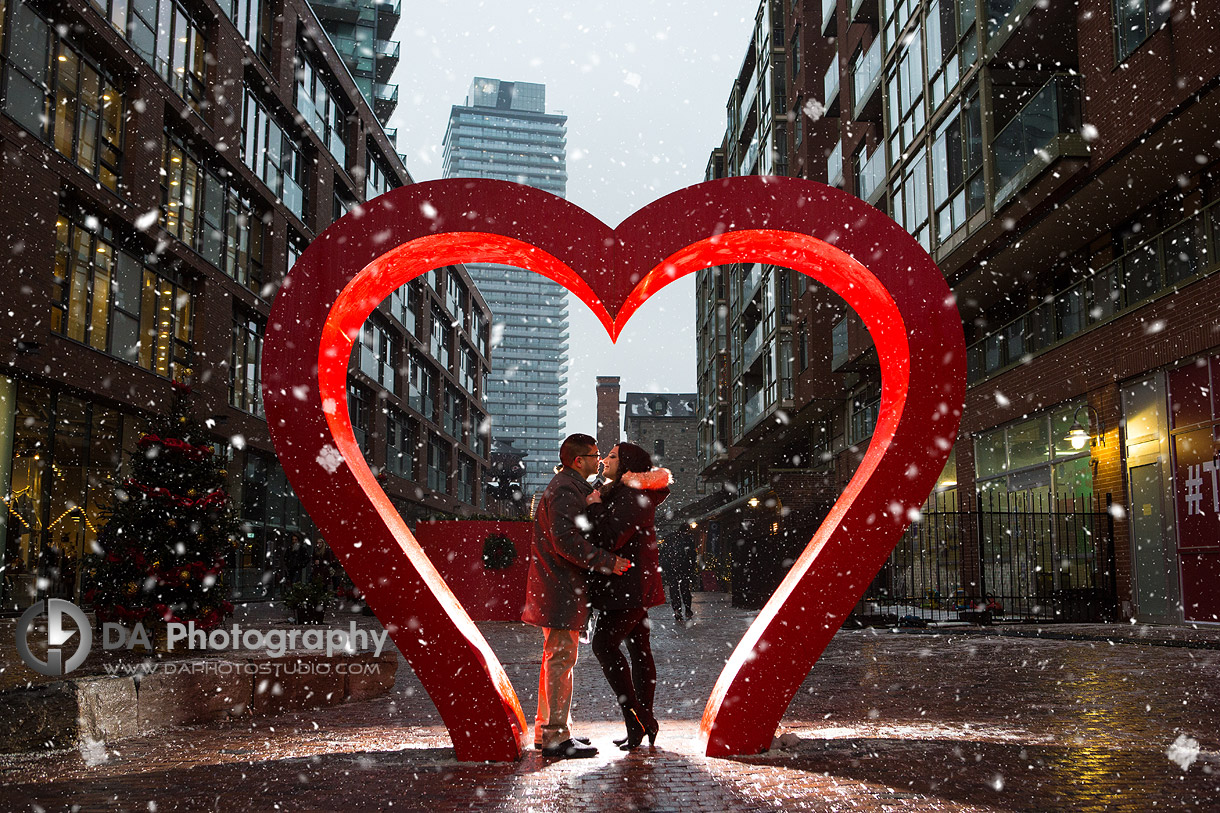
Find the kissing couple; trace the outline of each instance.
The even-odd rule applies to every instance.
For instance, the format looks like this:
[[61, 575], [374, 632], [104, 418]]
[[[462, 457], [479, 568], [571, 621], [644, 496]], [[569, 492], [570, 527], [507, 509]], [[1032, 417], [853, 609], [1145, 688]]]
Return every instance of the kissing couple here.
[[[635, 444], [620, 442], [602, 459], [594, 437], [575, 433], [564, 440], [559, 451], [561, 464], [536, 507], [523, 622], [542, 628], [544, 640], [533, 744], [548, 758], [588, 758], [599, 753], [587, 737], [573, 737], [570, 726], [574, 671], [580, 634], [588, 622], [591, 607], [599, 610], [591, 646], [623, 713], [627, 736], [614, 742], [626, 751], [638, 747], [646, 736], [653, 745], [659, 728], [653, 709], [657, 673], [651, 650], [648, 608], [665, 603], [655, 524], [656, 509], [669, 494], [672, 477], [667, 469], [653, 468], [650, 454]], [[589, 482], [601, 467], [606, 484], [597, 490]]]

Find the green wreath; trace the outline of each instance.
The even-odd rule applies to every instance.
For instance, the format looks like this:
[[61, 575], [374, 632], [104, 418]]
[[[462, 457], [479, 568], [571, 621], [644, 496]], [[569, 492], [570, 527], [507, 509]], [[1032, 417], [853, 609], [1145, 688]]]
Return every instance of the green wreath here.
[[506, 569], [512, 566], [517, 557], [517, 552], [513, 541], [507, 536], [500, 534], [492, 534], [485, 539], [482, 554], [482, 558], [485, 569], [496, 570]]

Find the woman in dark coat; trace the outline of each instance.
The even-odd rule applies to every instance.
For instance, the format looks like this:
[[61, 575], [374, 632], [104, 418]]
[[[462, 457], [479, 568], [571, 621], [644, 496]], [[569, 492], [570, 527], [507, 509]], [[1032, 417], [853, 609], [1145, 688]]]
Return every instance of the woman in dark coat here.
[[[671, 473], [666, 469], [652, 469], [649, 453], [632, 443], [619, 443], [603, 459], [603, 476], [612, 482], [590, 495], [587, 514], [591, 523], [590, 542], [631, 561], [634, 565], [621, 576], [589, 575], [590, 601], [599, 614], [591, 646], [623, 711], [627, 732], [626, 740], [618, 741], [625, 751], [638, 746], [646, 735], [653, 744], [659, 727], [652, 710], [656, 683], [656, 671], [650, 644], [648, 608], [665, 603], [655, 525], [655, 510], [670, 493]], [[630, 663], [621, 648], [625, 642]]]

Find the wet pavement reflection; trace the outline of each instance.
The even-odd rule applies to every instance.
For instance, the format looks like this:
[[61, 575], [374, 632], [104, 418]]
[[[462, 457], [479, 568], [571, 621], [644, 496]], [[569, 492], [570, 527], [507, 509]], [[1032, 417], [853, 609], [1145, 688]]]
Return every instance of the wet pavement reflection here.
[[[667, 608], [654, 610], [654, 643], [661, 680], [656, 708], [662, 727], [656, 748], [622, 754], [609, 743], [623, 728], [600, 671], [586, 648], [577, 667], [576, 727], [603, 749], [595, 760], [549, 761], [532, 752], [516, 764], [458, 764], [438, 716], [408, 667], [401, 668], [392, 694], [378, 699], [253, 721], [240, 719], [40, 757], [0, 757], [0, 810], [429, 810], [665, 810], [1084, 811], [1220, 810], [1220, 650], [1204, 642], [1187, 647], [1125, 641], [1016, 638], [964, 629], [913, 632], [841, 631], [793, 700], [770, 753], [747, 758], [710, 760], [699, 755], [698, 718], [720, 667], [752, 617], [718, 595], [698, 594], [696, 627], [674, 629]], [[480, 624], [533, 717], [540, 646], [538, 631], [518, 624]]]

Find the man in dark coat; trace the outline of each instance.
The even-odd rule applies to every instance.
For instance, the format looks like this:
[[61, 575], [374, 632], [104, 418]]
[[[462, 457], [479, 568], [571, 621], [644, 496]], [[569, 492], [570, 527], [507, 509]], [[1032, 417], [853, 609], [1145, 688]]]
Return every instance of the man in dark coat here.
[[569, 726], [573, 685], [572, 680], [580, 633], [588, 620], [586, 574], [591, 571], [619, 575], [632, 566], [629, 560], [593, 546], [584, 535], [589, 525], [585, 512], [587, 496], [593, 491], [588, 479], [598, 471], [599, 454], [594, 437], [576, 433], [564, 440], [560, 450], [562, 467], [544, 491], [535, 513], [532, 557], [527, 580], [527, 596], [522, 621], [543, 628], [544, 642], [535, 728], [535, 744], [547, 756], [565, 758], [592, 757], [599, 752], [584, 739], [572, 738]]

